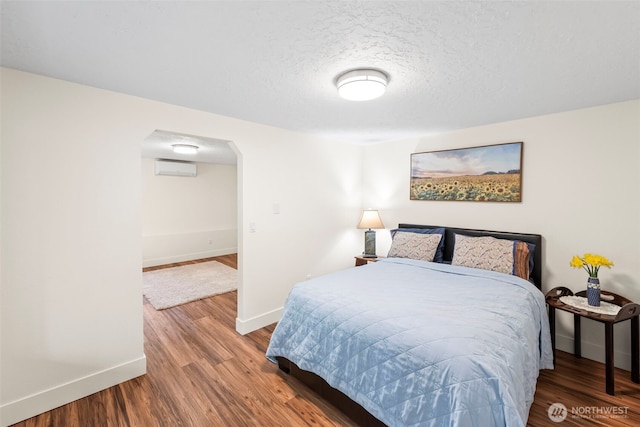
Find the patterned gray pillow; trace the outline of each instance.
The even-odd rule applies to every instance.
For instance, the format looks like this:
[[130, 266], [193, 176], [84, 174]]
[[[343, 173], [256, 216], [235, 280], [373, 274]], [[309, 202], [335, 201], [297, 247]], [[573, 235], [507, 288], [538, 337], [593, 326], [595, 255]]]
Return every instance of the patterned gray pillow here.
[[390, 257], [407, 258], [432, 262], [439, 244], [442, 234], [423, 234], [399, 231], [394, 234], [391, 247], [387, 256]]
[[509, 274], [513, 273], [514, 258], [513, 253], [514, 242], [510, 240], [498, 239], [491, 237], [473, 237], [456, 234], [452, 265], [456, 265], [493, 271]]

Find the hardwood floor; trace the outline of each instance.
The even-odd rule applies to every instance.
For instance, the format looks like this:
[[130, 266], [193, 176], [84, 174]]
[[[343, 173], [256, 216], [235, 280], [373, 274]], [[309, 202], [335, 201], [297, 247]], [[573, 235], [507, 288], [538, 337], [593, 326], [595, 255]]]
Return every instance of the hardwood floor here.
[[143, 268], [143, 272], [144, 272], [187, 265], [194, 264], [211, 261], [217, 261], [226, 265], [233, 268], [237, 269], [237, 254], [232, 254], [228, 255], [218, 256], [216, 257], [204, 258], [196, 260], [179, 262], [157, 266]]
[[[296, 380], [282, 373], [264, 355], [275, 324], [243, 336], [235, 332], [237, 292], [231, 292], [157, 312], [146, 300], [144, 306], [145, 353], [147, 357], [147, 375], [107, 389], [15, 425], [19, 427], [60, 427], [129, 426], [152, 427], [191, 426], [195, 427], [228, 426], [355, 426], [352, 421], [322, 400]], [[530, 412], [528, 426], [640, 426], [640, 385], [631, 382], [629, 372], [616, 369], [616, 396], [609, 396], [604, 391], [604, 365], [585, 359], [577, 359], [568, 353], [558, 352], [556, 370], [542, 372], [538, 381], [536, 396]], [[570, 411], [565, 421], [558, 423], [550, 422], [547, 411], [553, 403], [562, 403]], [[237, 258], [233, 256], [212, 258], [232, 267], [237, 268]], [[580, 412], [584, 418], [573, 416], [571, 411]]]

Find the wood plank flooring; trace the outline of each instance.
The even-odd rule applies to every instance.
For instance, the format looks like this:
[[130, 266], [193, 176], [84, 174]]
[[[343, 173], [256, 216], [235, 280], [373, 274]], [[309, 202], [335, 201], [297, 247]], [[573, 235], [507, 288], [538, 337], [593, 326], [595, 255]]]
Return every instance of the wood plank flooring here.
[[[144, 301], [144, 319], [145, 351], [148, 367], [146, 375], [94, 394], [15, 425], [19, 427], [134, 427], [289, 426], [356, 426], [345, 416], [322, 400], [296, 380], [282, 373], [264, 355], [275, 324], [243, 336], [235, 332], [237, 292], [231, 292], [157, 312], [148, 302]], [[530, 412], [528, 426], [640, 426], [640, 385], [631, 382], [629, 372], [616, 369], [616, 396], [609, 396], [604, 391], [604, 365], [585, 359], [577, 359], [568, 353], [558, 352], [556, 370], [542, 372], [538, 381], [536, 396]], [[565, 421], [558, 423], [551, 422], [546, 411], [552, 403], [561, 403], [570, 411]], [[232, 255], [203, 260], [217, 260], [237, 269], [237, 257]], [[602, 411], [626, 412], [614, 418]], [[571, 410], [582, 412], [583, 418], [572, 415]]]

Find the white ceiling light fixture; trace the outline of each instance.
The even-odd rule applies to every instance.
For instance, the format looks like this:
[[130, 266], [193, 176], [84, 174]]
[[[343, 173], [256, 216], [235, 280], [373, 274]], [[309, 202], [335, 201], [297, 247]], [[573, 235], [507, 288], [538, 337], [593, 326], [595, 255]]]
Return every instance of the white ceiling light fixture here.
[[199, 147], [195, 145], [189, 144], [172, 144], [173, 149], [174, 153], [181, 154], [196, 154]]
[[338, 92], [341, 97], [348, 100], [357, 101], [364, 101], [378, 98], [384, 94], [388, 81], [387, 75], [380, 71], [371, 69], [357, 69], [345, 73], [338, 77], [337, 84]]

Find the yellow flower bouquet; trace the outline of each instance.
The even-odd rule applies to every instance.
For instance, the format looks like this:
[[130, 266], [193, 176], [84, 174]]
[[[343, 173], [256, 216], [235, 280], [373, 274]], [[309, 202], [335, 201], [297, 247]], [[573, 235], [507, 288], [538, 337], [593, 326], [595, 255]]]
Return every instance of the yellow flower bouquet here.
[[570, 266], [576, 268], [582, 268], [589, 273], [589, 277], [597, 278], [599, 270], [602, 267], [610, 268], [614, 265], [612, 261], [608, 260], [606, 257], [596, 254], [587, 253], [582, 257], [575, 255], [570, 262]]

